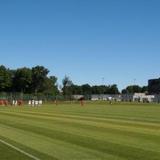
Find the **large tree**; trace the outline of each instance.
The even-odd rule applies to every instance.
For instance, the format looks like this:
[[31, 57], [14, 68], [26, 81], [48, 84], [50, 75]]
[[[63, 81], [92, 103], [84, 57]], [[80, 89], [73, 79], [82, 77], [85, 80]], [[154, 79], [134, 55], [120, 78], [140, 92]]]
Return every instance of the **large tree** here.
[[32, 70], [32, 90], [36, 93], [42, 90], [43, 84], [45, 81], [49, 72], [50, 71], [46, 68], [42, 66], [35, 66], [37, 67], [33, 67]]
[[12, 77], [10, 72], [9, 69], [8, 70], [5, 66], [1, 65], [0, 68], [0, 91], [8, 91], [12, 84]]
[[32, 78], [32, 72], [30, 68], [28, 68], [24, 67], [24, 68], [17, 69], [15, 72], [13, 80], [13, 85], [15, 89], [15, 91], [20, 92], [25, 92], [23, 93], [28, 92], [29, 92], [30, 86], [31, 88]]
[[82, 87], [77, 85], [72, 84], [74, 85], [70, 86], [72, 87], [72, 94], [75, 95], [82, 95], [83, 94]]
[[43, 89], [40, 91], [47, 95], [54, 95], [55, 96], [59, 93], [58, 88], [57, 81], [57, 77], [53, 76], [48, 77], [50, 78], [46, 77], [46, 78], [41, 89]]
[[136, 85], [129, 85], [131, 86], [127, 86], [125, 90], [124, 88], [122, 91], [123, 94], [129, 94], [138, 93], [142, 93], [147, 92], [148, 88], [144, 86], [145, 87], [143, 87]]
[[89, 84], [85, 84], [80, 87], [82, 87], [82, 91], [84, 95], [91, 95], [92, 94], [91, 87]]
[[109, 88], [109, 93], [112, 94], [119, 94], [119, 92], [118, 88], [116, 84], [112, 84], [114, 85], [110, 85]]
[[63, 94], [65, 97], [66, 99], [66, 96], [71, 96], [72, 94], [72, 87], [73, 83], [72, 82], [68, 76], [65, 76], [63, 80], [62, 79], [63, 89], [62, 87]]

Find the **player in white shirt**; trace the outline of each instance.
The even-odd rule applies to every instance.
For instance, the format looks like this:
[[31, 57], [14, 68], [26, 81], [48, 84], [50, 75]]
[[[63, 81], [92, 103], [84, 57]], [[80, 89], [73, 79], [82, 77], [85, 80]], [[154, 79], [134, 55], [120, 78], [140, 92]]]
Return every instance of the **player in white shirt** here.
[[35, 105], [35, 100], [32, 100], [32, 107], [36, 106]]
[[29, 107], [30, 106], [32, 105], [32, 101], [30, 99], [28, 102]]

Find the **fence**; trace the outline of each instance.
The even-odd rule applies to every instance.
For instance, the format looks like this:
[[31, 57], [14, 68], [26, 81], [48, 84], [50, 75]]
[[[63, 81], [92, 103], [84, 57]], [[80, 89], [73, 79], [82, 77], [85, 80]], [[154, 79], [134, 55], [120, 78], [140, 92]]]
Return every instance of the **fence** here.
[[[51, 101], [59, 100], [60, 101], [70, 101], [75, 100], [74, 96], [70, 95], [62, 96], [64, 95], [45, 95], [41, 93], [35, 94], [26, 94], [18, 92], [14, 92], [10, 93], [6, 92], [0, 92], [0, 100], [6, 100], [10, 101], [15, 100], [21, 100], [26, 101], [34, 99], [35, 100]], [[84, 97], [86, 100], [90, 100], [91, 98], [91, 96], [89, 95], [85, 95]]]

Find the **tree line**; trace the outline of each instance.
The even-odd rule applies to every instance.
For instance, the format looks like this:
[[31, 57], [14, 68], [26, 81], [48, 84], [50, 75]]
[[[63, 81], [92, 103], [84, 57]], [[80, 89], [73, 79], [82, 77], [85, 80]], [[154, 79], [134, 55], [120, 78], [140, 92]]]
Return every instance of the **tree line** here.
[[[71, 79], [67, 76], [66, 75], [62, 81], [62, 86], [59, 90], [58, 88], [57, 77], [53, 75], [49, 77], [49, 70], [43, 66], [37, 66], [30, 68], [25, 67], [16, 69], [11, 69], [4, 67], [6, 66], [1, 65], [0, 68], [0, 92], [19, 92], [31, 94], [36, 94], [41, 93], [45, 95], [54, 95], [52, 96], [61, 95], [67, 96], [74, 95], [82, 95], [103, 94], [119, 94], [120, 92], [116, 84], [110, 85], [96, 85], [92, 86], [88, 84], [78, 85], [74, 84]], [[141, 87], [137, 85], [131, 85], [133, 86], [129, 86], [122, 90], [122, 93], [125, 94], [138, 92], [145, 92], [149, 91], [147, 86]]]
[[118, 94], [120, 93], [116, 84], [110, 85], [96, 85], [92, 86], [88, 84], [78, 85], [73, 84], [73, 82], [68, 78], [70, 77], [65, 76], [65, 77], [62, 82], [63, 86], [62, 91], [64, 95], [84, 95], [101, 94]]
[[4, 67], [6, 66], [1, 65], [0, 68], [0, 92], [16, 92], [31, 93], [38, 94], [36, 93], [41, 93], [55, 95], [59, 92], [58, 90], [57, 81], [57, 77], [53, 76], [48, 76], [49, 70], [46, 68], [42, 66], [37, 66], [30, 68], [25, 67], [16, 69], [15, 70]]
[[148, 86], [142, 86], [142, 87], [138, 85], [132, 85], [128, 86], [124, 89], [122, 90], [122, 94], [127, 94], [140, 93], [148, 93]]
[[[109, 85], [98, 85], [90, 86], [89, 84], [77, 85], [73, 84], [71, 80], [66, 76], [63, 80], [63, 86], [62, 90], [64, 95], [77, 95], [77, 94], [81, 95], [85, 95], [100, 94], [120, 94], [120, 92], [117, 86], [117, 84]], [[142, 93], [148, 93], [148, 86], [141, 86], [143, 87], [136, 85], [132, 85], [128, 86], [124, 89], [123, 89], [121, 93], [124, 94]]]

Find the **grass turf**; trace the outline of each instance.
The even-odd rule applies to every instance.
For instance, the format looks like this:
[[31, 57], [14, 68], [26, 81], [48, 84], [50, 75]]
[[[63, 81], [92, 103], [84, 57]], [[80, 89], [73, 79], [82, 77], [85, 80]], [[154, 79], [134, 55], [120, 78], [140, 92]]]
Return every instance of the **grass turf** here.
[[[160, 160], [160, 105], [126, 104], [117, 104], [111, 105], [104, 103], [89, 103], [82, 107], [78, 104], [61, 104], [57, 106], [53, 105], [47, 105], [39, 108], [25, 107], [0, 107], [0, 139], [4, 140], [9, 143], [38, 158], [44, 160], [119, 160]], [[4, 160], [28, 160], [32, 159], [5, 145], [0, 142], [0, 158]]]

